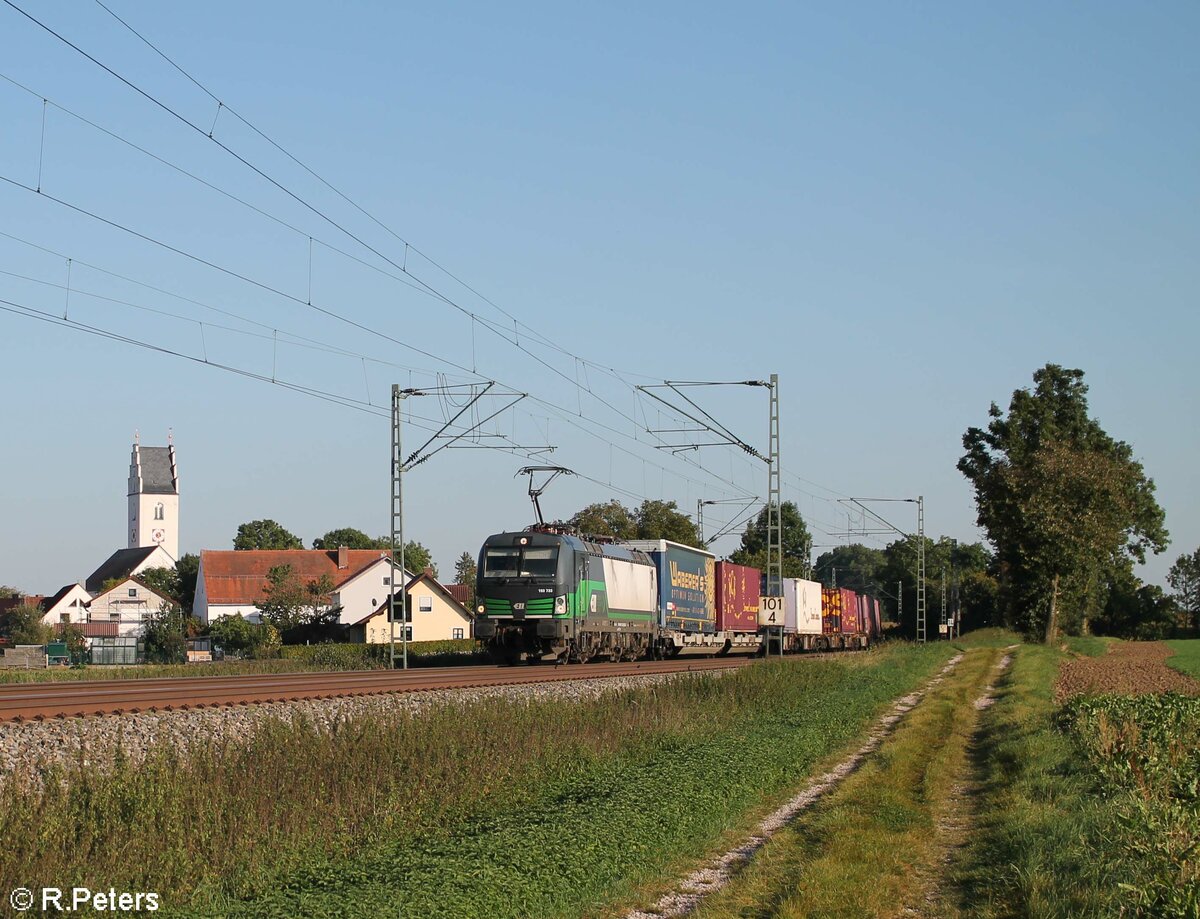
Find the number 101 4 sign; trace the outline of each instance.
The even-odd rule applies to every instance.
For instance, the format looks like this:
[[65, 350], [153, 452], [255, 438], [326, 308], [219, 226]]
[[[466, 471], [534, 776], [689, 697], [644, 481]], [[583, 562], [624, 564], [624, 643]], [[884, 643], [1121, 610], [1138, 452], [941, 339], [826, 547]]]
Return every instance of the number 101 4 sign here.
[[784, 598], [780, 596], [764, 596], [759, 598], [759, 624], [765, 626], [782, 626], [784, 622]]

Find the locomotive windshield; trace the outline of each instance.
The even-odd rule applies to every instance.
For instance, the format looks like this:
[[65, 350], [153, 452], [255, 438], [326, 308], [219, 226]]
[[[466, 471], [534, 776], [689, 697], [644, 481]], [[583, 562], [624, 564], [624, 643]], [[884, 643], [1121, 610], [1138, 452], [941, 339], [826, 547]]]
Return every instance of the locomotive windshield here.
[[494, 578], [545, 578], [552, 579], [556, 576], [558, 549], [555, 545], [544, 547], [490, 547], [485, 551], [483, 576]]

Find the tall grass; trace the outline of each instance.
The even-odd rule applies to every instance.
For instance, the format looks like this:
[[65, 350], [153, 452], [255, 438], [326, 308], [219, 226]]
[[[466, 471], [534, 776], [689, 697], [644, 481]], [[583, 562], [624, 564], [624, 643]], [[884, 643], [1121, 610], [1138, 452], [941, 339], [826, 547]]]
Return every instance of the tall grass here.
[[456, 899], [455, 915], [549, 915], [626, 889], [679, 852], [708, 845], [744, 809], [797, 782], [816, 759], [853, 737], [884, 701], [911, 687], [948, 655], [948, 648], [897, 648], [841, 660], [768, 662], [724, 676], [703, 676], [617, 692], [588, 703], [478, 701], [429, 711], [350, 720], [327, 732], [312, 725], [270, 724], [246, 745], [207, 743], [183, 753], [164, 743], [139, 767], [100, 777], [82, 762], [51, 773], [45, 786], [13, 786], [0, 816], [0, 875], [32, 887], [48, 884], [158, 891], [183, 914], [326, 915], [335, 908], [343, 915], [395, 912], [399, 890], [414, 914], [434, 914]]

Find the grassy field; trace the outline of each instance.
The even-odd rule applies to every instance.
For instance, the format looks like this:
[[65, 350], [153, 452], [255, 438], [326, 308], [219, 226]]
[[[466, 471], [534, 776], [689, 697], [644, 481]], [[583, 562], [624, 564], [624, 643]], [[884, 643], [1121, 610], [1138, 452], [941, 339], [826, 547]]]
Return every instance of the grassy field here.
[[1200, 680], [1200, 639], [1166, 641], [1166, 644], [1174, 651], [1174, 655], [1167, 660], [1167, 664], [1177, 670]]
[[695, 915], [700, 919], [730, 919], [763, 916], [796, 919], [812, 916], [893, 916], [921, 907], [921, 915], [930, 915], [923, 893], [929, 882], [927, 867], [937, 863], [941, 846], [937, 825], [953, 816], [956, 785], [967, 766], [968, 747], [977, 715], [972, 702], [980, 695], [1003, 652], [994, 646], [996, 636], [977, 636], [961, 664], [909, 714], [881, 749], [824, 801], [779, 833], [733, 884], [708, 900]]
[[142, 767], [111, 779], [98, 779], [82, 766], [68, 770], [49, 789], [7, 789], [7, 807], [0, 811], [0, 874], [29, 884], [85, 885], [161, 891], [170, 914], [225, 916], [573, 916], [619, 899], [706, 851], [753, 810], [769, 805], [802, 781], [815, 762], [853, 741], [885, 703], [919, 684], [953, 652], [948, 645], [901, 646], [835, 659], [768, 662], [724, 676], [704, 676], [617, 693], [581, 704], [481, 702], [410, 716], [349, 722], [331, 736], [313, 729], [267, 729], [248, 747], [209, 745], [185, 753], [164, 747]]

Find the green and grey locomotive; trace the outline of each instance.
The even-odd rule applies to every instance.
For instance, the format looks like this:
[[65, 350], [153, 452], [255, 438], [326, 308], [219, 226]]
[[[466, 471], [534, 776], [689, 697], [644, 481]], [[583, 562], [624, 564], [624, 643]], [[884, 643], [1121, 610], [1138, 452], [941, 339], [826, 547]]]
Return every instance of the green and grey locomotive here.
[[658, 570], [649, 556], [638, 549], [618, 544], [596, 542], [550, 527], [488, 536], [481, 550], [477, 570], [477, 606], [476, 637], [485, 641], [497, 659], [506, 662], [549, 660], [584, 662], [595, 659], [630, 660], [646, 656], [654, 650], [658, 628]]

